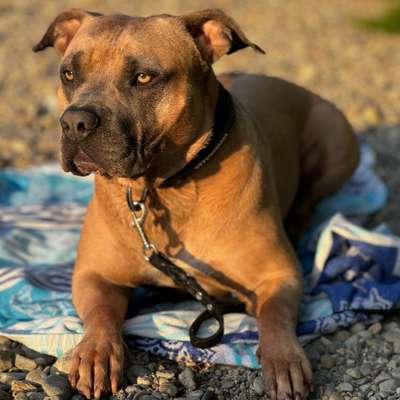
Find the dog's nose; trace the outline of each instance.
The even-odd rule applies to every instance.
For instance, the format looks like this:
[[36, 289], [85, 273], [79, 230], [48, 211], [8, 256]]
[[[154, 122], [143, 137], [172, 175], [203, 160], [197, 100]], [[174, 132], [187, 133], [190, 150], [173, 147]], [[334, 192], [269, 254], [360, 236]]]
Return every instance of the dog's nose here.
[[64, 134], [74, 141], [79, 141], [83, 140], [93, 131], [98, 127], [100, 120], [97, 114], [92, 111], [80, 109], [67, 109], [63, 114], [60, 119], [60, 123], [62, 127]]

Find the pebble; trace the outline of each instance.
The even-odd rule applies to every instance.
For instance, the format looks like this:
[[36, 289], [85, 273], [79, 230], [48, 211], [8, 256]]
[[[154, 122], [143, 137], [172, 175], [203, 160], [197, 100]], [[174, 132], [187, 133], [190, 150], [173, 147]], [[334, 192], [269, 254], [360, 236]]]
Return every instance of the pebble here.
[[151, 384], [151, 379], [148, 377], [144, 377], [141, 376], [137, 377], [136, 383], [139, 385], [141, 385], [150, 386]]
[[384, 339], [389, 342], [394, 343], [400, 341], [400, 331], [398, 330], [391, 330], [388, 332], [384, 333]]
[[379, 384], [379, 388], [380, 392], [393, 392], [400, 385], [400, 381], [393, 379], [389, 379], [385, 381], [384, 381]]
[[167, 393], [169, 396], [174, 397], [177, 395], [178, 391], [177, 387], [172, 383], [168, 381], [163, 381], [159, 386], [159, 391], [162, 393]]
[[351, 337], [351, 333], [349, 331], [345, 330], [341, 330], [334, 334], [334, 340], [336, 341], [343, 342], [350, 338]]
[[328, 398], [328, 400], [344, 400], [343, 396], [339, 392], [335, 391], [336, 392], [331, 393]]
[[11, 390], [13, 393], [24, 392], [36, 391], [37, 390], [37, 386], [29, 382], [25, 381], [13, 381], [11, 385]]
[[390, 379], [391, 377], [388, 373], [384, 372], [382, 372], [374, 379], [374, 383], [377, 384], [379, 384], [384, 381]]
[[0, 390], [0, 400], [9, 400], [11, 399], [11, 395], [7, 392], [3, 390]]
[[400, 379], [400, 368], [396, 368], [390, 371], [390, 372], [393, 377], [396, 378]]
[[15, 358], [15, 365], [17, 368], [21, 370], [25, 370], [29, 371], [34, 369], [37, 368], [36, 362], [33, 360], [20, 354], [17, 354]]
[[11, 342], [12, 344], [11, 340], [3, 336], [0, 336], [0, 348], [3, 349], [7, 349], [11, 347]]
[[24, 392], [21, 392], [17, 393], [12, 397], [16, 400], [29, 400], [29, 399], [26, 393]]
[[156, 371], [155, 375], [159, 378], [164, 378], [169, 380], [175, 377], [175, 372], [166, 370], [161, 370], [163, 371]]
[[336, 361], [332, 356], [328, 355], [323, 355], [320, 359], [320, 361], [322, 368], [329, 369], [330, 369], [334, 367], [336, 363]]
[[0, 382], [3, 383], [8, 384], [12, 384], [12, 382], [18, 380], [22, 380], [25, 378], [26, 374], [26, 372], [2, 372], [4, 373], [0, 373]]
[[63, 399], [68, 399], [70, 396], [70, 386], [69, 382], [67, 378], [61, 375], [49, 375], [46, 379], [42, 386], [45, 392], [49, 396], [59, 396]]
[[138, 378], [141, 377], [148, 379], [148, 378], [151, 374], [150, 370], [148, 368], [138, 365], [133, 365], [128, 368], [126, 375], [130, 383], [134, 384], [137, 383]]
[[264, 394], [265, 390], [264, 381], [262, 377], [260, 376], [258, 376], [253, 380], [252, 387], [256, 393], [260, 396], [261, 396]]
[[43, 385], [47, 377], [47, 376], [44, 372], [39, 369], [34, 369], [27, 374], [25, 379], [28, 381], [39, 384], [39, 385]]
[[186, 392], [186, 396], [187, 400], [202, 400], [204, 393], [204, 391], [202, 390], [193, 390], [195, 391], [191, 391], [187, 393]]
[[71, 357], [72, 353], [70, 352], [68, 352], [57, 359], [55, 363], [53, 364], [53, 368], [54, 368], [60, 372], [65, 373], [63, 374], [68, 374], [69, 372], [71, 360]]
[[398, 330], [399, 330], [399, 326], [400, 327], [398, 322], [390, 321], [383, 323], [384, 329], [385, 331]]
[[360, 370], [357, 368], [351, 368], [346, 370], [346, 374], [355, 379], [359, 379], [361, 376]]
[[233, 379], [229, 378], [225, 379], [224, 379], [221, 384], [222, 389], [226, 389], [225, 390], [233, 388], [235, 385], [235, 381]]
[[36, 391], [34, 392], [27, 392], [26, 394], [29, 400], [43, 400], [45, 396], [46, 395], [42, 392], [38, 392]]
[[343, 382], [337, 386], [337, 390], [340, 392], [352, 392], [354, 388], [353, 389], [353, 385], [347, 382]]
[[357, 322], [350, 327], [350, 331], [352, 334], [356, 334], [360, 332], [365, 330], [365, 325], [363, 323], [359, 322]]
[[193, 390], [196, 389], [196, 382], [194, 376], [193, 370], [191, 368], [187, 367], [183, 369], [183, 370], [178, 376], [179, 381], [185, 388], [189, 390]]
[[368, 329], [373, 335], [377, 335], [378, 334], [382, 331], [382, 324], [379, 322], [372, 324]]
[[35, 363], [39, 366], [44, 367], [45, 367], [54, 363], [55, 361], [56, 360], [52, 357], [48, 356], [40, 356], [42, 357], [38, 357], [34, 358]]
[[14, 356], [12, 352], [10, 351], [1, 351], [0, 354], [0, 372], [4, 372], [7, 371], [13, 367]]
[[159, 399], [148, 392], [138, 392], [133, 398], [133, 400], [157, 400]]

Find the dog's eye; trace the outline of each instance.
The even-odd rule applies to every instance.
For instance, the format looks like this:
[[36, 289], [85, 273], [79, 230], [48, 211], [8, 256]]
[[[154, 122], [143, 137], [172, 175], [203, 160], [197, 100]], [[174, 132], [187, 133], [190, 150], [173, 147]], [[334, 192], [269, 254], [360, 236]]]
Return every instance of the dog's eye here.
[[145, 73], [140, 73], [138, 74], [137, 74], [135, 79], [135, 83], [139, 85], [145, 85], [151, 82], [153, 78], [153, 76], [149, 74]]
[[72, 82], [74, 79], [74, 75], [72, 71], [68, 70], [64, 70], [63, 73], [63, 75], [66, 81]]

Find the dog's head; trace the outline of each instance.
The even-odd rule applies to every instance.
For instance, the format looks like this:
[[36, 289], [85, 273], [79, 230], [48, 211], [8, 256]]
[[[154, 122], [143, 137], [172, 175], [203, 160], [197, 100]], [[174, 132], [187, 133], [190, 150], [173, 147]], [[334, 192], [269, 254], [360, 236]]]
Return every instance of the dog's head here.
[[53, 21], [39, 43], [34, 47], [34, 51], [40, 51], [50, 46], [54, 47], [62, 58], [60, 66], [60, 83], [58, 94], [61, 111], [62, 143], [61, 155], [63, 168], [78, 175], [86, 175], [97, 170], [109, 176], [134, 178], [144, 174], [161, 153], [169, 152], [172, 156], [178, 149], [189, 145], [204, 127], [203, 123], [207, 107], [209, 84], [213, 76], [211, 64], [222, 56], [248, 46], [260, 51], [259, 47], [249, 41], [235, 22], [220, 10], [206, 10], [178, 17], [165, 15], [142, 18], [119, 15], [106, 16], [77, 9], [72, 9], [61, 14]]

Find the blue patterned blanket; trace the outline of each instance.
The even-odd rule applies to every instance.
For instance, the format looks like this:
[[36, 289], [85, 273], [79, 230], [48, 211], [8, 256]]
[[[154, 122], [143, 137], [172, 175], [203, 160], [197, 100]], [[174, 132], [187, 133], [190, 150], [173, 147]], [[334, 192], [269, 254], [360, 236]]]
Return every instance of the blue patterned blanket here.
[[[38, 351], [58, 356], [72, 348], [82, 338], [82, 326], [71, 303], [70, 283], [71, 273], [83, 215], [92, 190], [92, 179], [74, 177], [62, 173], [56, 165], [32, 168], [28, 171], [0, 170], [0, 334], [17, 340]], [[300, 242], [297, 251], [303, 267], [306, 292], [302, 303], [298, 334], [303, 343], [319, 335], [344, 328], [359, 320], [372, 320], [380, 310], [388, 310], [400, 305], [400, 241], [382, 226], [371, 232], [354, 223], [356, 215], [358, 220], [382, 207], [386, 199], [386, 188], [373, 171], [374, 155], [369, 146], [363, 145], [362, 159], [356, 172], [338, 193], [322, 202], [315, 214], [314, 227]], [[139, 288], [133, 292], [136, 314], [129, 315], [123, 328], [128, 344], [159, 355], [181, 361], [207, 362], [258, 367], [255, 352], [258, 340], [255, 319], [245, 314], [229, 314], [225, 317], [226, 333], [221, 343], [212, 349], [202, 350], [192, 347], [188, 340], [188, 328], [202, 307], [187, 298], [173, 304], [167, 301], [172, 297], [159, 288]], [[205, 334], [214, 328], [210, 324], [203, 327]]]

